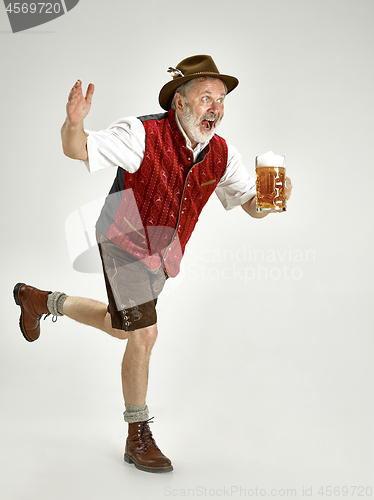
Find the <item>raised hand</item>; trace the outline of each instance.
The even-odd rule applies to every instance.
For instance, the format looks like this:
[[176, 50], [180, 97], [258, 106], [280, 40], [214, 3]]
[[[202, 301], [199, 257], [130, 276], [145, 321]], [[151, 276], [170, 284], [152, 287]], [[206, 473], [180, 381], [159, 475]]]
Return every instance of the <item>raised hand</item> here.
[[71, 125], [74, 126], [82, 123], [84, 119], [90, 111], [92, 101], [92, 97], [94, 92], [94, 85], [91, 83], [89, 84], [87, 90], [85, 98], [82, 89], [82, 84], [81, 80], [77, 80], [76, 84], [74, 85], [69, 94], [68, 101], [66, 107], [67, 114], [67, 118]]

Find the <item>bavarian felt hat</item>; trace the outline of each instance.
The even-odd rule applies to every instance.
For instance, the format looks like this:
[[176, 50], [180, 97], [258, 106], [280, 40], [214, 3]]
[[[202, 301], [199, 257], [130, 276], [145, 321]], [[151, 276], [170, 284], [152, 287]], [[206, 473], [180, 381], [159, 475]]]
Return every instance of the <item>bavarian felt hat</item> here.
[[178, 87], [184, 83], [195, 78], [204, 77], [211, 77], [220, 79], [226, 84], [228, 93], [235, 89], [239, 83], [238, 79], [232, 76], [224, 75], [220, 74], [211, 56], [207, 55], [196, 55], [185, 59], [182, 61], [174, 68], [169, 67], [168, 72], [172, 74], [173, 80], [164, 85], [161, 90], [159, 96], [159, 102], [162, 108], [167, 111], [171, 108], [171, 103], [175, 92]]

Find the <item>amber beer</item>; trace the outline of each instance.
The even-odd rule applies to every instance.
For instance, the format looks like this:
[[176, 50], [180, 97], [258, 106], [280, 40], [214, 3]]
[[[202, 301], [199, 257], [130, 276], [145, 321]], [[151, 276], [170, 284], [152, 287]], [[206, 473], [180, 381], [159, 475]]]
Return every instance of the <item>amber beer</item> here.
[[259, 212], [268, 211], [272, 210], [276, 212], [282, 212], [286, 211], [285, 184], [286, 180], [285, 157], [280, 155], [274, 155], [271, 151], [261, 156], [256, 157], [256, 189], [257, 193], [256, 204], [256, 211]]

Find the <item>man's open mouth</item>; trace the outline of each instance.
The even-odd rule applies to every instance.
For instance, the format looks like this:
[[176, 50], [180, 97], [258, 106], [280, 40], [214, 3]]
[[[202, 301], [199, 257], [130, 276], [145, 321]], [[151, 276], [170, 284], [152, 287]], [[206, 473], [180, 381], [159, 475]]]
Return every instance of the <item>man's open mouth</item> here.
[[215, 121], [215, 119], [213, 118], [206, 118], [208, 119], [204, 119], [201, 121], [201, 125], [203, 129], [209, 131], [213, 128]]

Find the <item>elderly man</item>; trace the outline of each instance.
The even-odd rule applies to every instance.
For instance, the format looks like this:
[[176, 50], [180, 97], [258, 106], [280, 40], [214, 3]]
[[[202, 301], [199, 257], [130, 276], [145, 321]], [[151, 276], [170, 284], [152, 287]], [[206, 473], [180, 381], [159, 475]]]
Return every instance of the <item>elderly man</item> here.
[[[102, 132], [84, 131], [83, 121], [90, 110], [94, 88], [93, 84], [89, 85], [85, 97], [82, 91], [82, 83], [78, 80], [70, 92], [67, 105], [67, 117], [62, 129], [62, 141], [64, 153], [71, 158], [84, 161], [90, 172], [113, 166], [117, 167], [117, 174], [96, 225], [97, 237], [102, 263], [109, 305], [85, 298], [69, 296], [61, 292], [42, 291], [20, 282], [14, 288], [14, 300], [21, 307], [20, 328], [27, 341], [35, 341], [40, 335], [40, 319], [43, 314], [58, 316], [65, 315], [77, 321], [97, 328], [119, 339], [128, 339], [122, 365], [122, 381], [125, 406], [124, 419], [129, 424], [124, 458], [127, 463], [133, 464], [140, 470], [151, 472], [167, 472], [173, 470], [171, 462], [158, 448], [149, 428], [149, 415], [146, 403], [149, 358], [158, 333], [156, 309], [157, 298], [162, 290], [165, 280], [178, 274], [182, 255], [202, 210], [214, 190], [225, 209], [231, 209], [239, 205], [254, 218], [264, 217], [268, 213], [257, 213], [255, 205], [256, 183], [247, 173], [236, 150], [215, 132], [223, 116], [225, 98], [238, 84], [236, 77], [220, 74], [211, 56], [200, 55], [187, 58], [169, 70], [173, 78], [160, 90], [159, 103], [166, 113], [121, 119]], [[286, 198], [290, 196], [291, 184], [288, 179]]]

